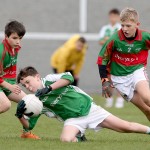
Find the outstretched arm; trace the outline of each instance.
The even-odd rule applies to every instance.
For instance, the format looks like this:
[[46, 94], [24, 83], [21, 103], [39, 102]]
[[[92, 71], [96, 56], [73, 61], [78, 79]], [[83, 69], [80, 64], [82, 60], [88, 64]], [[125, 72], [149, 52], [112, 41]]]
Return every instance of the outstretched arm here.
[[53, 90], [66, 86], [70, 84], [70, 81], [66, 79], [59, 79], [59, 80], [50, 85], [52, 89]]
[[49, 84], [45, 87], [42, 89], [37, 90], [36, 94], [34, 94], [38, 97], [39, 97], [50, 92], [50, 91], [55, 90], [62, 87], [66, 86], [72, 83], [74, 80], [73, 75], [72, 77], [71, 73], [67, 72], [66, 73], [58, 74], [53, 74], [49, 75], [45, 78], [47, 82], [48, 80], [49, 82]]

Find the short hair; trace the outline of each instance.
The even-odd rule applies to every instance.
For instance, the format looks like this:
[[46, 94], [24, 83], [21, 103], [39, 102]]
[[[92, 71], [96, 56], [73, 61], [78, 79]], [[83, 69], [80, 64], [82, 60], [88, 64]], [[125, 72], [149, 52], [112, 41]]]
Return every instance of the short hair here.
[[109, 15], [112, 14], [120, 15], [120, 13], [119, 9], [115, 8], [114, 8], [109, 11]]
[[13, 33], [17, 33], [19, 37], [23, 37], [25, 35], [26, 31], [26, 30], [23, 24], [15, 20], [11, 21], [10, 22], [6, 24], [5, 29], [5, 35], [9, 36], [8, 37]]
[[80, 37], [77, 41], [79, 41], [84, 44], [87, 42], [85, 38], [84, 37]]
[[19, 71], [17, 78], [17, 82], [19, 85], [21, 79], [22, 81], [25, 77], [30, 76], [34, 76], [38, 74], [38, 72], [35, 68], [31, 66], [28, 66], [24, 68]]
[[138, 22], [139, 20], [139, 15], [137, 11], [133, 8], [127, 8], [123, 9], [120, 15], [120, 20], [123, 21], [129, 20], [134, 22]]

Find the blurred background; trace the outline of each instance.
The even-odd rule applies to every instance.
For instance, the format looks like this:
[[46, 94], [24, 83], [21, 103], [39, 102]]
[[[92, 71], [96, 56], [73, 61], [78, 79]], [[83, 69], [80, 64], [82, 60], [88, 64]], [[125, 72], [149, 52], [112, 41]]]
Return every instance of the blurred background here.
[[[71, 36], [75, 33], [79, 33], [83, 35], [87, 39], [89, 47], [86, 56], [86, 60], [80, 75], [80, 79], [79, 86], [86, 91], [90, 93], [97, 92], [101, 93], [101, 85], [97, 65], [96, 66], [97, 57], [101, 47], [98, 43], [98, 35], [100, 28], [104, 25], [108, 23], [108, 14], [109, 10], [113, 8], [117, 8], [121, 10], [126, 7], [132, 7], [138, 10], [140, 16], [141, 28], [146, 30], [150, 30], [150, 22], [149, 15], [150, 9], [149, 0], [143, 0], [145, 1], [137, 0], [77, 0], [1, 0], [0, 11], [1, 9], [0, 18], [1, 18], [0, 25], [0, 39], [2, 40], [4, 37], [3, 31], [6, 23], [11, 20], [15, 19], [23, 23], [26, 27], [27, 33], [22, 42], [22, 48], [19, 56], [18, 69], [30, 65], [35, 66], [42, 76], [44, 76], [52, 72], [50, 64], [50, 57], [53, 52]], [[149, 66], [148, 71], [149, 73]]]

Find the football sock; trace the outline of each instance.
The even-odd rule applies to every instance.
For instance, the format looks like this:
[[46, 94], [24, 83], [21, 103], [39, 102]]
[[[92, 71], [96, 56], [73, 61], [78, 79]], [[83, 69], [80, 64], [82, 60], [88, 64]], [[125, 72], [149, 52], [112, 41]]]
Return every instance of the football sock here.
[[150, 134], [150, 127], [148, 127], [146, 133], [146, 134]]
[[109, 97], [111, 98], [106, 98], [106, 102], [105, 106], [108, 107], [112, 107], [113, 103], [113, 97]]

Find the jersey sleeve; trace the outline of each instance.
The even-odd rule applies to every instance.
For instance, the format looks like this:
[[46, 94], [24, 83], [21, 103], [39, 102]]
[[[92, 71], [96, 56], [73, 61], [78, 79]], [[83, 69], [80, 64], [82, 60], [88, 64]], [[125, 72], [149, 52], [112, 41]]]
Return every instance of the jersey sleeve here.
[[113, 38], [110, 39], [103, 45], [101, 50], [100, 51], [98, 56], [97, 63], [99, 65], [107, 65], [109, 63], [113, 49], [114, 45], [114, 40], [111, 39]]
[[46, 81], [55, 82], [59, 80], [60, 79], [65, 79], [70, 81], [70, 83], [73, 83], [74, 81], [74, 79], [70, 72], [64, 72], [66, 73], [54, 74], [50, 74], [45, 77]]
[[2, 44], [0, 44], [0, 84], [4, 81], [3, 78], [3, 62], [2, 57], [4, 49], [4, 45]]
[[150, 50], [150, 33], [147, 32], [146, 36], [147, 34], [145, 42], [146, 46], [146, 48]]
[[23, 127], [25, 131], [32, 130], [35, 126], [38, 120], [41, 115], [42, 114], [38, 115], [37, 117], [32, 117], [31, 119], [31, 116], [28, 120], [27, 118], [29, 124], [29, 128], [28, 129], [24, 127]]

